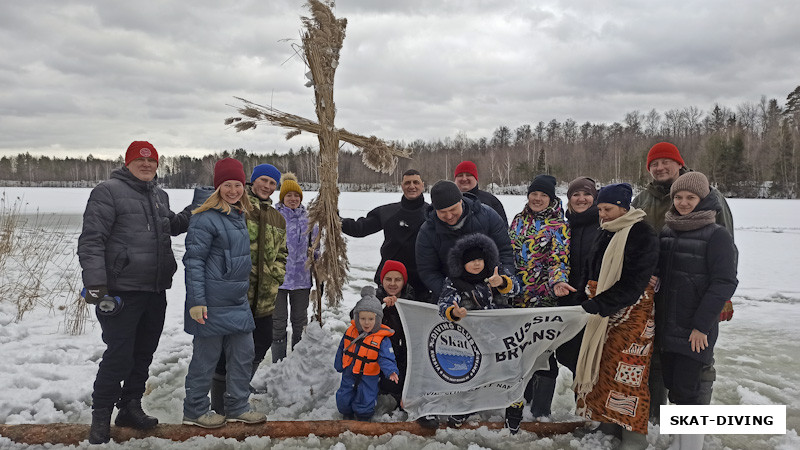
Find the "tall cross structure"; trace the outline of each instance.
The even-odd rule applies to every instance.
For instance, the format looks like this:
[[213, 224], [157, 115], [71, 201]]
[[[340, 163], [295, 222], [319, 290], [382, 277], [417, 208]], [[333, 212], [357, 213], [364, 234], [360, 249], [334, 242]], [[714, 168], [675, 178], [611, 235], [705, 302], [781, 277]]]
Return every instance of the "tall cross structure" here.
[[333, 97], [334, 78], [345, 34], [346, 18], [337, 19], [332, 12], [333, 1], [308, 0], [311, 17], [301, 17], [305, 29], [302, 34], [302, 47], [304, 61], [309, 68], [310, 82], [314, 89], [317, 122], [238, 98], [244, 105], [237, 110], [244, 117], [234, 117], [226, 119], [225, 123], [240, 131], [256, 128], [257, 124], [265, 122], [292, 130], [286, 134], [288, 139], [304, 131], [316, 134], [319, 140], [320, 174], [320, 187], [318, 196], [309, 204], [309, 220], [311, 225], [318, 224], [320, 232], [312, 247], [317, 249], [322, 242], [323, 250], [318, 261], [313, 263], [319, 281], [324, 282], [329, 306], [338, 305], [342, 297], [342, 291], [349, 265], [338, 212], [338, 163], [339, 139], [349, 143], [361, 149], [363, 164], [377, 172], [392, 173], [397, 165], [398, 157], [410, 158], [411, 154], [409, 150], [400, 149], [374, 136], [365, 137], [334, 126], [336, 109]]

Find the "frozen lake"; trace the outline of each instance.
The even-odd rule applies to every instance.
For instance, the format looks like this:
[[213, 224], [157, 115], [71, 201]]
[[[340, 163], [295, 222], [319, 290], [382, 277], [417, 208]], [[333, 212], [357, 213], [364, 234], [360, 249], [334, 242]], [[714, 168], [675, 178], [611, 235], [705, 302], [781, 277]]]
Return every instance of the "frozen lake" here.
[[[800, 448], [800, 375], [797, 362], [800, 358], [800, 272], [797, 267], [800, 244], [800, 200], [730, 199], [735, 225], [735, 238], [739, 251], [739, 286], [733, 301], [735, 309], [733, 321], [721, 324], [716, 351], [717, 380], [712, 401], [716, 404], [787, 404], [787, 434], [778, 436], [715, 435], [706, 437], [707, 448], [750, 448], [755, 449]], [[84, 335], [70, 336], [63, 332], [64, 312], [59, 310], [34, 310], [17, 323], [15, 305], [7, 300], [0, 303], [0, 359], [6, 362], [0, 369], [0, 423], [90, 422], [91, 387], [103, 349], [97, 322], [90, 318]], [[324, 327], [318, 328], [282, 364], [262, 364], [255, 381], [267, 387], [269, 393], [253, 397], [256, 406], [274, 420], [314, 420], [339, 418], [332, 394], [338, 386], [338, 375], [332, 370], [333, 354], [347, 322], [346, 315], [362, 285], [370, 283], [378, 262], [382, 233], [360, 239], [347, 238], [351, 271], [342, 309], [326, 311]], [[481, 448], [609, 448], [610, 443], [589, 437], [561, 436], [537, 440], [527, 433], [511, 437], [506, 432], [441, 430], [433, 439], [404, 435], [369, 438], [347, 434], [337, 439], [306, 438], [281, 441], [253, 437], [252, 448], [268, 446], [331, 448], [341, 441], [347, 448], [365, 448], [372, 444], [386, 448], [446, 448], [450, 444], [465, 448], [472, 442]], [[165, 422], [176, 423], [180, 420], [184, 378], [191, 353], [190, 337], [183, 332], [184, 283], [181, 263], [168, 296], [169, 303], [164, 333], [152, 366], [144, 407]], [[25, 212], [60, 220], [69, 231], [73, 253], [82, 215], [90, 189], [0, 188], [12, 204], [18, 198], [26, 203]], [[400, 193], [342, 193], [339, 209], [343, 217], [360, 217], [376, 206], [400, 200]], [[574, 408], [567, 369], [562, 369], [553, 406], [555, 420], [571, 420]], [[232, 445], [232, 441], [204, 438], [173, 446], [177, 448], [213, 448]], [[181, 210], [191, 200], [192, 190], [168, 190], [173, 210]], [[522, 209], [525, 200], [523, 196], [499, 196], [510, 218]], [[376, 421], [404, 420], [404, 413], [387, 411], [386, 401], [381, 401]], [[669, 438], [658, 435], [658, 427], [651, 428], [651, 448], [666, 448]], [[183, 256], [183, 236], [172, 239], [178, 261]], [[500, 411], [483, 415], [486, 420], [501, 420]], [[18, 447], [0, 437], [0, 448]], [[121, 445], [127, 448], [141, 448], [142, 443]], [[165, 443], [152, 441], [148, 446], [159, 447]], [[306, 204], [315, 194], [306, 192]]]

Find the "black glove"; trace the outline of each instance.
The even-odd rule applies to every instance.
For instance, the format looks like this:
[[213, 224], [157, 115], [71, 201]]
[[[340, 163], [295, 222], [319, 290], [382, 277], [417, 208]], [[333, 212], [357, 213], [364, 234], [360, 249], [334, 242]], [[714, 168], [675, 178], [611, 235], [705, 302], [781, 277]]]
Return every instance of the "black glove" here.
[[90, 304], [98, 304], [104, 297], [108, 296], [107, 286], [98, 286], [96, 287], [89, 287], [85, 288], [85, 301]]

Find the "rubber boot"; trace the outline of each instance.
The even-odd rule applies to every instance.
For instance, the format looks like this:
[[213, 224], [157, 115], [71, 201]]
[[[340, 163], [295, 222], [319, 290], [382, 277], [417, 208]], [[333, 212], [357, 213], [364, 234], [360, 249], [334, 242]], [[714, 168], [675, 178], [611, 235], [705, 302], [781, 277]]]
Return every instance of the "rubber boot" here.
[[141, 430], [145, 430], [150, 429], [158, 425], [158, 418], [146, 414], [143, 410], [141, 404], [141, 399], [134, 399], [122, 404], [118, 404], [119, 411], [114, 424], [121, 427], [128, 427]]
[[112, 410], [111, 408], [92, 409], [92, 421], [88, 439], [90, 444], [99, 444], [108, 443], [110, 440], [110, 425]]
[[533, 397], [531, 402], [531, 406], [530, 410], [534, 417], [546, 417], [551, 415], [551, 406], [557, 379], [544, 376], [534, 376]]
[[224, 395], [226, 391], [226, 382], [225, 375], [215, 374], [213, 375], [210, 394], [211, 400], [211, 409], [218, 414], [223, 416], [225, 415], [224, 406]]
[[639, 433], [622, 429], [621, 442], [620, 447], [619, 445], [618, 450], [644, 450], [648, 448], [649, 444], [647, 440], [646, 435]]
[[287, 353], [287, 342], [285, 338], [280, 340], [273, 340], [271, 348], [272, 350], [272, 362], [276, 363], [285, 358]]

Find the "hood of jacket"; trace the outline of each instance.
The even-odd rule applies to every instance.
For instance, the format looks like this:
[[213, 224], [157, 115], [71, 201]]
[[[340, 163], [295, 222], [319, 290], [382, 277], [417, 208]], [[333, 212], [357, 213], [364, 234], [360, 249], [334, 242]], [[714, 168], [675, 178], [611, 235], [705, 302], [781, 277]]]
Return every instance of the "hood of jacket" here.
[[464, 265], [461, 260], [465, 251], [474, 247], [479, 247], [485, 255], [484, 262], [485, 267], [492, 268], [496, 267], [500, 265], [499, 252], [496, 245], [492, 239], [483, 234], [475, 233], [463, 237], [456, 242], [449, 253], [447, 261], [447, 266], [449, 277], [460, 278], [465, 275]]

